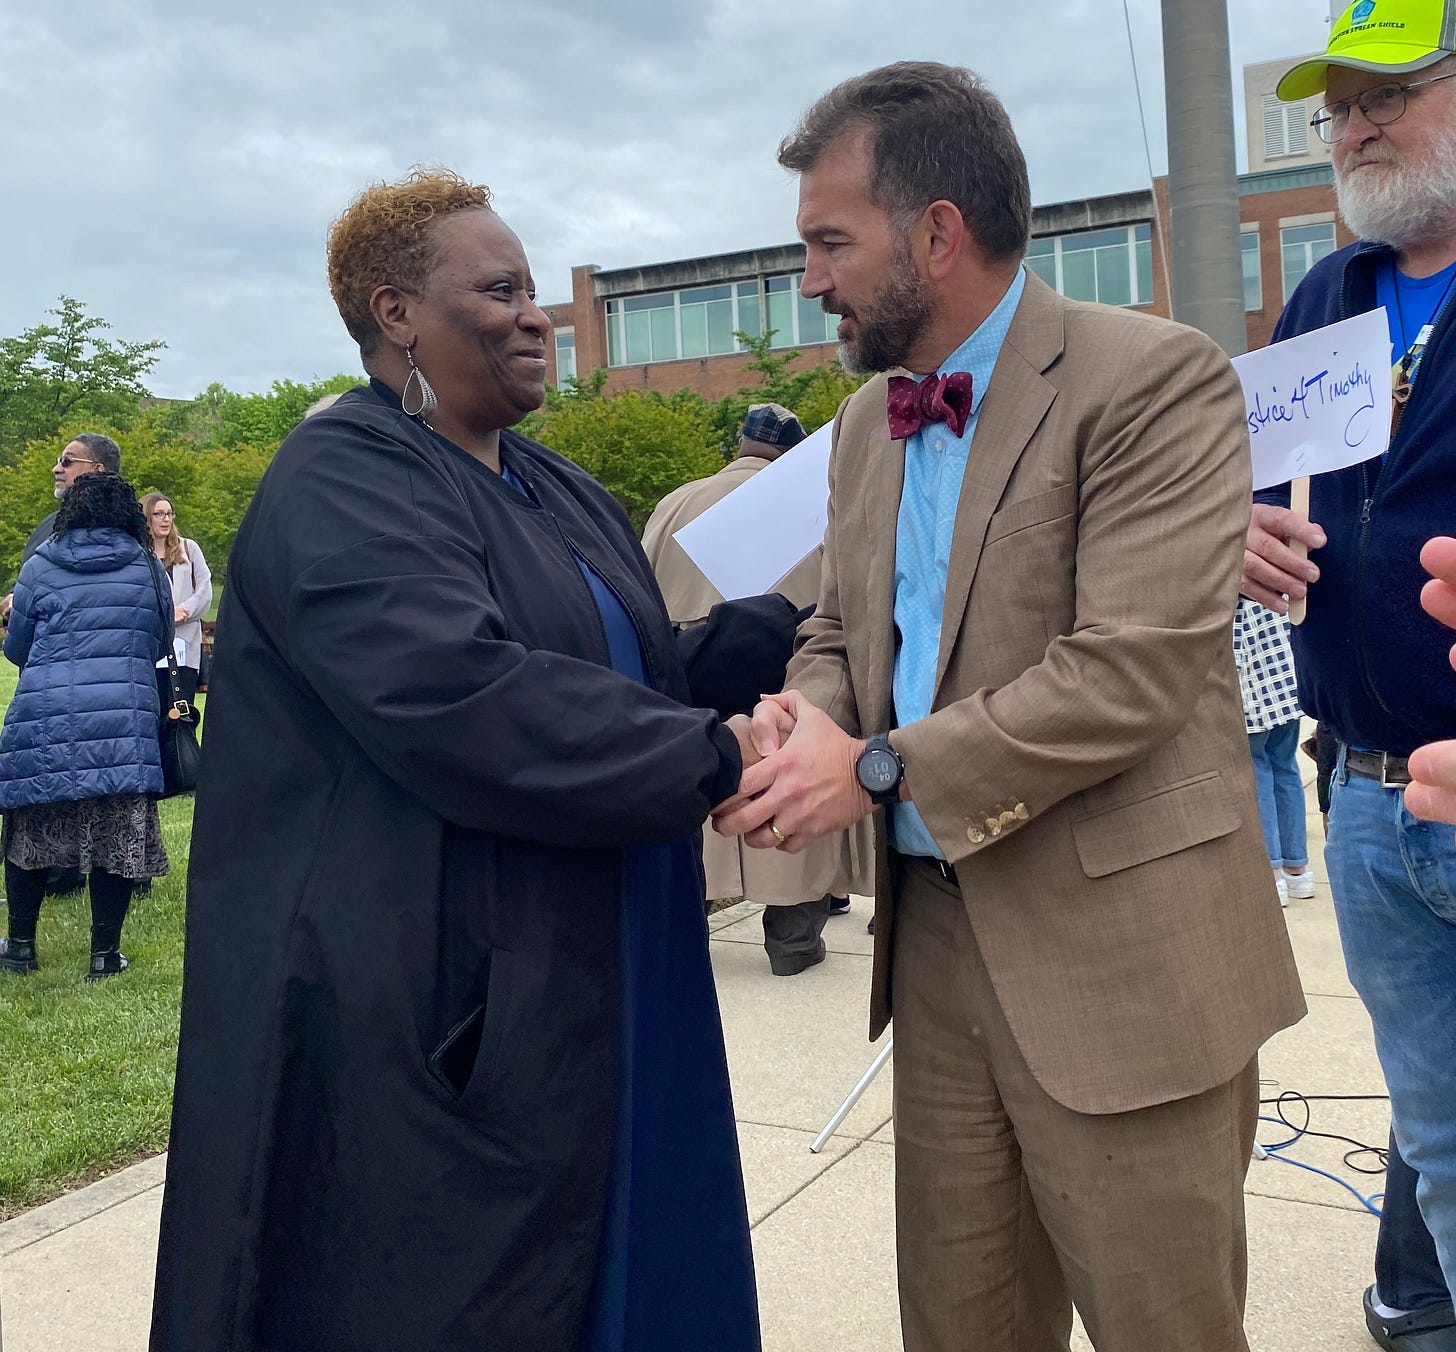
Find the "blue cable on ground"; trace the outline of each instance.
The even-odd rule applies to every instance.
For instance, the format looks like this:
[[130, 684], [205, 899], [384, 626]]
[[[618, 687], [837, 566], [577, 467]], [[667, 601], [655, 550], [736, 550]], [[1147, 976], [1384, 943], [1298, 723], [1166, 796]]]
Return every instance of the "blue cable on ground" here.
[[[1298, 1141], [1306, 1133], [1302, 1131], [1285, 1141], [1270, 1145], [1261, 1143], [1261, 1148], [1268, 1159], [1313, 1173], [1332, 1181], [1353, 1195], [1367, 1211], [1378, 1218], [1382, 1213], [1376, 1202], [1383, 1197], [1383, 1192], [1365, 1196], [1349, 1183], [1333, 1173], [1302, 1161], [1286, 1157], [1279, 1152]], [[1279, 1119], [1261, 1116], [1258, 1121], [1284, 1126], [1290, 1125]]]
[[[1307, 1136], [1343, 1141], [1357, 1148], [1346, 1155], [1346, 1164], [1358, 1172], [1370, 1173], [1383, 1172], [1386, 1152], [1380, 1147], [1365, 1145], [1350, 1138], [1331, 1133], [1314, 1131], [1309, 1128], [1311, 1099], [1324, 1099], [1346, 1101], [1389, 1101], [1386, 1095], [1320, 1095], [1306, 1096], [1291, 1090], [1285, 1090], [1275, 1099], [1263, 1099], [1261, 1103], [1273, 1103], [1279, 1117], [1259, 1116], [1259, 1121], [1283, 1127], [1294, 1133], [1286, 1139], [1270, 1144], [1256, 1142], [1256, 1150], [1260, 1157], [1301, 1169], [1332, 1181], [1355, 1197], [1366, 1211], [1378, 1218], [1382, 1214], [1378, 1203], [1383, 1197], [1383, 1191], [1366, 1196], [1344, 1179], [1329, 1171], [1287, 1156], [1281, 1153]], [[1365, 1170], [1351, 1163], [1351, 1154], [1371, 1153], [1380, 1161], [1381, 1171]], [[1302, 1127], [1292, 1123], [1284, 1115], [1284, 1106], [1289, 1103], [1298, 1103], [1304, 1108], [1305, 1122]]]

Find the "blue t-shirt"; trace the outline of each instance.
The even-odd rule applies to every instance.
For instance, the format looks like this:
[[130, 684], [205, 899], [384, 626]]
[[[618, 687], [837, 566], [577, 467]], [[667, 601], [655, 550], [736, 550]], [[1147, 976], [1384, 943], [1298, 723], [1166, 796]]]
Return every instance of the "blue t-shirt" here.
[[[1422, 328], [1432, 322], [1438, 310], [1456, 284], [1456, 263], [1428, 277], [1415, 278], [1399, 273], [1392, 260], [1379, 268], [1376, 281], [1377, 303], [1386, 309], [1395, 362], [1399, 363], [1415, 342]], [[1411, 377], [1413, 381], [1420, 373], [1417, 365]]]

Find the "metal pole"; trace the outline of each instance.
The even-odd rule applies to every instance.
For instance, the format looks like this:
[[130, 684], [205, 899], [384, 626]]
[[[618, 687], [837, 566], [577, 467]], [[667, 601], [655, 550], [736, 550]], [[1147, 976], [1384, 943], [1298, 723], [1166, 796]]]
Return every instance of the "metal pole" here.
[[1172, 259], [1172, 311], [1174, 319], [1207, 332], [1231, 356], [1246, 349], [1227, 11], [1224, 0], [1162, 0], [1163, 39], [1168, 134], [1170, 239]]
[[851, 1110], [890, 1057], [893, 1049], [893, 1038], [890, 1037], [844, 1101], [809, 1147], [812, 1153], [820, 1153], [825, 1145]]

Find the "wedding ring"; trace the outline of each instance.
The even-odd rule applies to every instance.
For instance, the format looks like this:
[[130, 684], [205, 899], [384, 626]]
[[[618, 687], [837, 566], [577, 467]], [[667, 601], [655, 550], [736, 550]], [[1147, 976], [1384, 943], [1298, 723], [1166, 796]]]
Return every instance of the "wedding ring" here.
[[774, 822], [769, 822], [769, 829], [779, 844], [782, 845], [786, 843], [787, 838], [780, 830]]

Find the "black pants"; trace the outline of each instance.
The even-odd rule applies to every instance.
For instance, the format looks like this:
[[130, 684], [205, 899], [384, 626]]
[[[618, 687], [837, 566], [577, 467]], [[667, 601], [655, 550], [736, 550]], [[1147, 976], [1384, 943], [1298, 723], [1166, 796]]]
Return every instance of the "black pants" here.
[[792, 972], [802, 968], [805, 960], [817, 956], [822, 933], [829, 915], [829, 899], [827, 895], [815, 900], [791, 906], [766, 905], [763, 912], [765, 947], [774, 970]]
[[1376, 1248], [1375, 1267], [1377, 1295], [1384, 1304], [1397, 1310], [1415, 1311], [1451, 1302], [1432, 1238], [1417, 1205], [1416, 1190], [1418, 1175], [1401, 1157], [1392, 1132], [1389, 1143], [1387, 1174]]
[[[93, 951], [109, 950], [116, 947], [135, 887], [134, 880], [94, 869], [89, 876]], [[9, 937], [19, 942], [34, 942], [37, 921], [44, 896], [46, 869], [24, 870], [6, 859], [5, 868]]]

